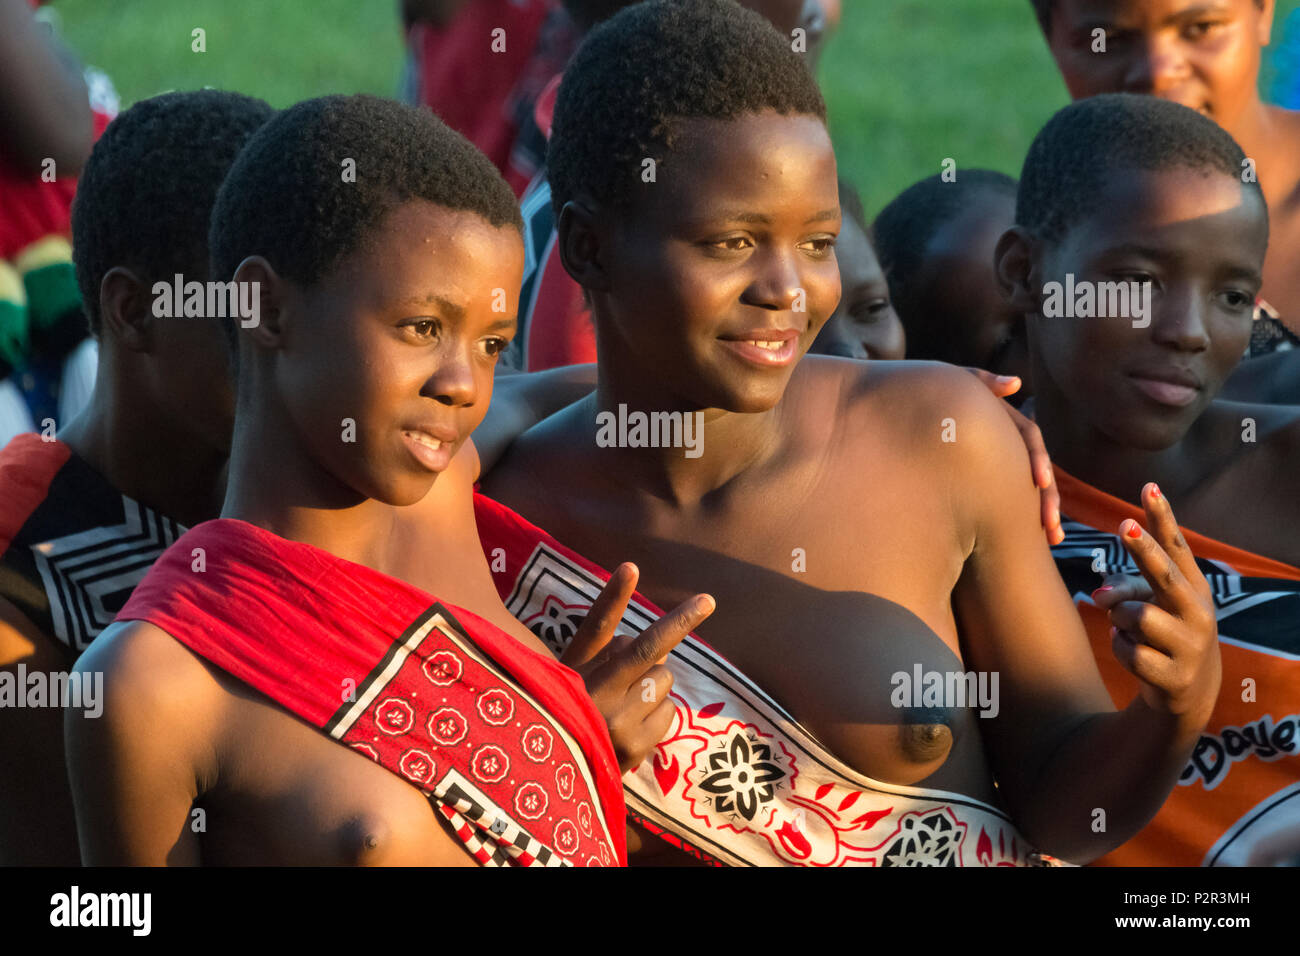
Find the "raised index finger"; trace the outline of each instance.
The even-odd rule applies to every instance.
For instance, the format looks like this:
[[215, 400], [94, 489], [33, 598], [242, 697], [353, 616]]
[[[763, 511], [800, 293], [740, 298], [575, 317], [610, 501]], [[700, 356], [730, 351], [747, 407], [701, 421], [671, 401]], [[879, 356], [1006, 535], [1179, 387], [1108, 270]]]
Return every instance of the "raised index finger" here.
[[1154, 538], [1132, 519], [1125, 519], [1120, 526], [1121, 540], [1133, 558], [1139, 571], [1151, 586], [1153, 593], [1153, 603], [1175, 616], [1183, 617], [1190, 607], [1200, 603], [1199, 597], [1194, 591], [1178, 566]]
[[559, 660], [567, 666], [576, 668], [594, 659], [611, 641], [635, 590], [639, 575], [637, 567], [630, 563], [623, 563], [616, 568]]
[[646, 629], [628, 646], [612, 655], [602, 669], [612, 669], [612, 675], [626, 680], [629, 685], [640, 678], [645, 671], [666, 655], [715, 610], [717, 604], [710, 595], [700, 594], [684, 602]]
[[1148, 526], [1153, 537], [1178, 568], [1191, 587], [1208, 600], [1211, 595], [1209, 585], [1196, 563], [1195, 558], [1181, 531], [1169, 500], [1162, 495], [1156, 483], [1152, 482], [1143, 487], [1141, 502], [1146, 513]]

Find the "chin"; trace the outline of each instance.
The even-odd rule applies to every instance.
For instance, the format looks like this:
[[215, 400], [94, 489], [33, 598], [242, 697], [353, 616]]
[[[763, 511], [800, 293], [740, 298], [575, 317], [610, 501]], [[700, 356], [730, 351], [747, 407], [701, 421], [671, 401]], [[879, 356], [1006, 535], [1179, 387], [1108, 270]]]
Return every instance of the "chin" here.
[[769, 411], [781, 401], [788, 380], [782, 380], [779, 388], [756, 388], [729, 390], [728, 394], [711, 403], [712, 407], [716, 407], [735, 413], [755, 414]]
[[1104, 429], [1118, 443], [1134, 449], [1149, 452], [1158, 452], [1169, 448], [1177, 443], [1187, 432], [1192, 423], [1162, 422], [1134, 415], [1125, 419], [1125, 423], [1122, 427]]
[[426, 473], [417, 479], [407, 480], [390, 485], [382, 497], [376, 496], [379, 500], [388, 505], [396, 507], [406, 507], [416, 504], [428, 495], [439, 475]]

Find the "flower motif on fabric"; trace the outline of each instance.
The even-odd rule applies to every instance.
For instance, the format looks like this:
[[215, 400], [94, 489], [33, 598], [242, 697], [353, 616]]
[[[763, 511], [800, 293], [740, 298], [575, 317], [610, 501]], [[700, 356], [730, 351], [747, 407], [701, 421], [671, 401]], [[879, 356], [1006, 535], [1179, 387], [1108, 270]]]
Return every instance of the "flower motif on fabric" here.
[[433, 740], [444, 746], [451, 746], [461, 742], [468, 733], [468, 725], [462, 714], [454, 708], [448, 707], [442, 707], [431, 715], [428, 722], [428, 730]]
[[548, 595], [539, 611], [524, 620], [523, 624], [556, 650], [565, 648], [590, 610], [590, 605], [566, 605], [554, 595]]
[[358, 752], [363, 754], [376, 762], [379, 762], [379, 755], [375, 748], [365, 743], [357, 742], [349, 744], [350, 747]]
[[532, 724], [525, 729], [522, 739], [524, 753], [531, 760], [538, 763], [542, 763], [550, 759], [553, 746], [553, 736], [549, 729], [540, 724]]
[[406, 751], [399, 760], [399, 767], [403, 775], [414, 782], [420, 784], [428, 784], [432, 779], [435, 772], [435, 762], [430, 755], [420, 750], [413, 748]]
[[576, 777], [576, 766], [571, 762], [566, 762], [556, 769], [556, 783], [558, 792], [562, 799], [569, 800], [573, 796]]
[[530, 781], [519, 788], [515, 797], [515, 808], [520, 817], [527, 820], [536, 820], [545, 813], [548, 805], [548, 799], [545, 789], [538, 784]]
[[494, 688], [483, 692], [479, 697], [477, 706], [480, 714], [487, 723], [496, 726], [501, 726], [509, 722], [514, 714], [514, 700], [505, 690]]
[[900, 822], [899, 828], [880, 857], [882, 866], [931, 867], [957, 866], [959, 862], [959, 849], [965, 832], [941, 808], [924, 814], [906, 814]]
[[473, 756], [471, 764], [474, 775], [482, 782], [489, 783], [495, 783], [505, 778], [509, 770], [510, 763], [508, 757], [503, 750], [493, 745], [484, 745], [477, 750]]
[[459, 657], [453, 652], [446, 650], [438, 650], [423, 661], [422, 669], [427, 679], [437, 686], [447, 686], [459, 680], [463, 671], [463, 665]]
[[738, 728], [720, 748], [709, 753], [707, 758], [706, 775], [699, 783], [699, 788], [715, 797], [714, 806], [719, 813], [736, 813], [752, 823], [760, 808], [775, 799], [776, 786], [786, 774], [773, 759], [770, 746], [751, 739]]
[[576, 827], [570, 819], [563, 819], [557, 825], [554, 832], [555, 849], [563, 856], [570, 856], [577, 850], [579, 843], [579, 835]]
[[411, 728], [414, 721], [414, 712], [410, 704], [400, 698], [394, 697], [389, 697], [379, 702], [375, 709], [375, 723], [380, 731], [389, 735], [399, 735], [407, 733]]

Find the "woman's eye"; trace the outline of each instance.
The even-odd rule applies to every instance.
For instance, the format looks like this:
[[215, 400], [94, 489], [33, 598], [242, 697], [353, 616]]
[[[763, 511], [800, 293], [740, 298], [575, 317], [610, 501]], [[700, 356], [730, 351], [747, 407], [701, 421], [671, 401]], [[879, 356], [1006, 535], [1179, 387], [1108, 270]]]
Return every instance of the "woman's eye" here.
[[485, 341], [485, 349], [490, 357], [498, 357], [508, 346], [508, 341], [504, 339], [496, 338]]
[[1253, 309], [1254, 301], [1254, 297], [1240, 290], [1228, 290], [1222, 294], [1225, 303], [1230, 308], [1234, 310], [1241, 310], [1249, 307]]
[[812, 251], [819, 254], [825, 254], [835, 247], [836, 241], [834, 237], [822, 237], [810, 240], [806, 244], [812, 247]]
[[1191, 24], [1188, 28], [1187, 33], [1190, 38], [1195, 39], [1201, 39], [1207, 36], [1219, 28], [1222, 24], [1215, 21], [1202, 21]]
[[749, 239], [744, 236], [735, 236], [715, 241], [709, 244], [714, 248], [732, 252], [742, 251], [751, 244]]
[[853, 308], [851, 313], [856, 321], [863, 324], [867, 324], [878, 321], [882, 318], [889, 306], [889, 301], [881, 299], [877, 299], [856, 304]]
[[428, 337], [436, 331], [437, 323], [433, 320], [418, 320], [407, 325], [407, 328], [413, 330], [416, 335], [421, 338]]

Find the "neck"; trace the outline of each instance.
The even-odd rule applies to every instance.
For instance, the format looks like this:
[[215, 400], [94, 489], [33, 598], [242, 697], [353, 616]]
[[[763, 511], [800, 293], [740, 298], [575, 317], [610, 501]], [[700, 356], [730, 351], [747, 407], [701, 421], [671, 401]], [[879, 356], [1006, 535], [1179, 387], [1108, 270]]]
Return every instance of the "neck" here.
[[[1260, 186], [1265, 194], [1268, 205], [1272, 207], [1280, 197], [1280, 192], [1287, 188], [1290, 177], [1289, 169], [1295, 163], [1290, 154], [1291, 142], [1284, 138], [1279, 138], [1278, 115], [1275, 109], [1256, 99], [1233, 126], [1230, 132], [1247, 157], [1254, 159]], [[1280, 174], [1269, 174], [1274, 170], [1279, 170]]]
[[108, 348], [102, 348], [96, 381], [88, 407], [57, 436], [122, 494], [188, 527], [216, 517], [224, 483], [227, 453], [203, 437], [176, 427], [175, 422], [160, 415], [164, 402], [123, 385], [123, 379], [140, 380], [140, 376], [120, 376], [112, 366]]
[[296, 438], [292, 425], [280, 405], [253, 397], [244, 400], [242, 392], [232, 450], [225, 502], [220, 516], [249, 522], [288, 540], [310, 544], [344, 559], [388, 573], [397, 523], [395, 509], [375, 499], [366, 498], [322, 469]]
[[741, 413], [714, 408], [705, 409], [663, 390], [662, 385], [639, 380], [631, 363], [600, 362], [597, 390], [581, 403], [583, 417], [588, 420], [594, 447], [601, 434], [597, 421], [609, 422], [617, 429], [623, 419], [631, 421], [633, 413], [645, 414], [647, 439], [651, 434], [652, 413], [680, 413], [684, 437], [688, 428], [695, 447], [598, 447], [599, 460], [610, 461], [610, 471], [620, 483], [679, 506], [692, 506], [770, 456], [776, 448], [780, 437], [781, 403], [763, 412]]

